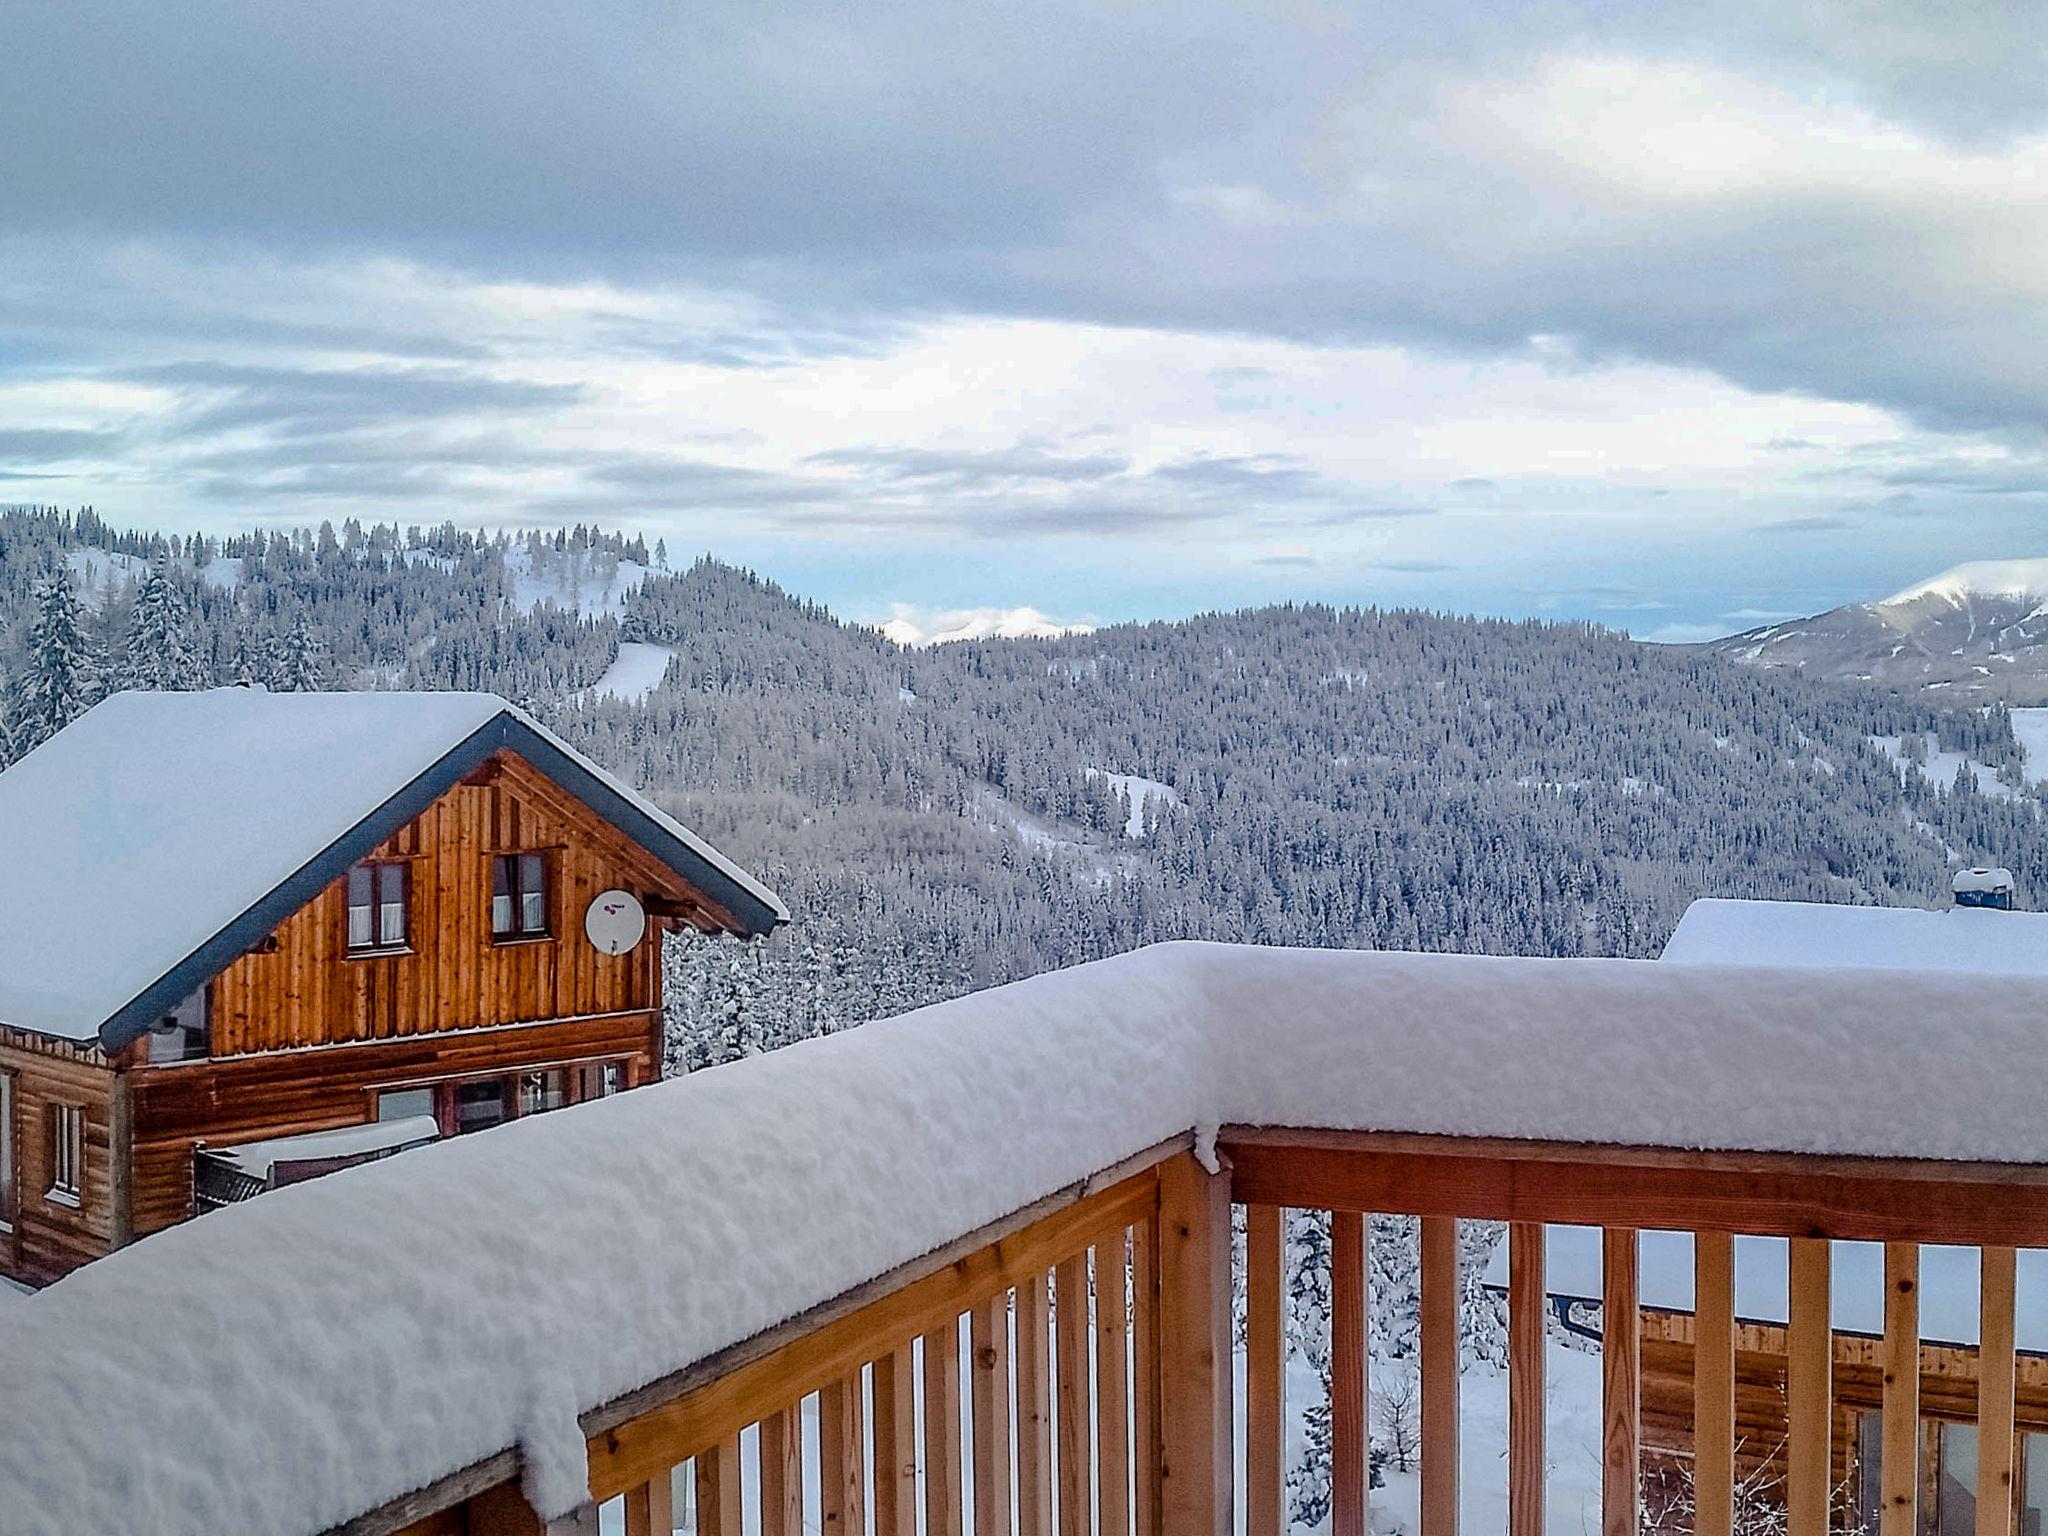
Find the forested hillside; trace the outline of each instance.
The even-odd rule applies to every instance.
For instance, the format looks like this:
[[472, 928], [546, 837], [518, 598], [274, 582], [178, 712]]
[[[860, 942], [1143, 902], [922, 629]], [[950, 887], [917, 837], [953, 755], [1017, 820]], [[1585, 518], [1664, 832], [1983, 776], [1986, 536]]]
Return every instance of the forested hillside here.
[[[665, 551], [591, 528], [505, 536], [358, 526], [187, 540], [116, 532], [92, 515], [18, 509], [0, 515], [0, 646], [9, 751], [25, 751], [109, 688], [261, 681], [272, 687], [490, 688], [515, 699], [777, 884], [798, 916], [790, 931], [752, 948], [698, 941], [670, 947], [678, 1065], [695, 1065], [1057, 965], [1169, 937], [1550, 954], [1654, 954], [1689, 898], [1704, 893], [1929, 904], [1958, 858], [1999, 860], [2037, 897], [2048, 880], [2048, 835], [2037, 796], [1965, 773], [1947, 787], [1875, 750], [1869, 739], [1929, 733], [2017, 785], [2019, 756], [2004, 713], [1959, 710], [1745, 669], [1709, 655], [1644, 646], [1587, 626], [1477, 621], [1406, 612], [1279, 607], [1053, 639], [971, 642], [913, 652], [708, 559], [670, 573]], [[644, 675], [634, 686], [608, 681], [624, 643]]]

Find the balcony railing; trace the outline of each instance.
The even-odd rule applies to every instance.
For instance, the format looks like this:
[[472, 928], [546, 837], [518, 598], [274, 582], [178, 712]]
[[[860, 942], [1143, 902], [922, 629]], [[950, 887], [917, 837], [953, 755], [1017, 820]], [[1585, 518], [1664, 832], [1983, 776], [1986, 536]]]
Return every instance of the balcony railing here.
[[[2048, 985], [1377, 954], [1329, 957], [1177, 945], [987, 994], [733, 1067], [413, 1155], [402, 1183], [369, 1168], [277, 1194], [90, 1267], [21, 1311], [43, 1310], [37, 1341], [0, 1341], [26, 1391], [60, 1378], [51, 1326], [291, 1246], [253, 1281], [325, 1305], [338, 1263], [401, 1240], [472, 1309], [443, 1320], [506, 1357], [470, 1378], [507, 1396], [474, 1408], [476, 1457], [426, 1466], [354, 1383], [400, 1372], [435, 1326], [432, 1287], [387, 1311], [379, 1292], [330, 1318], [331, 1347], [254, 1349], [231, 1363], [319, 1430], [303, 1496], [286, 1477], [214, 1496], [178, 1454], [240, 1474], [212, 1442], [140, 1447], [129, 1503], [91, 1479], [28, 1482], [62, 1447], [35, 1427], [0, 1474], [81, 1511], [76, 1529], [491, 1536], [594, 1529], [594, 1507], [618, 1499], [632, 1536], [671, 1530], [683, 1490], [700, 1536], [857, 1536], [1213, 1536], [1283, 1532], [1286, 1351], [1283, 1211], [1330, 1212], [1332, 1536], [1369, 1530], [1369, 1242], [1375, 1213], [1420, 1218], [1420, 1536], [1458, 1536], [1460, 1517], [1459, 1221], [1509, 1223], [1507, 1532], [1538, 1536], [1546, 1529], [1543, 1223], [1605, 1229], [1601, 1529], [1640, 1536], [1643, 1494], [1635, 1234], [1649, 1228], [1696, 1233], [1695, 1515], [1699, 1536], [1731, 1536], [1735, 1519], [1734, 1233], [1791, 1238], [1786, 1509], [1789, 1536], [1822, 1536], [1831, 1526], [1829, 1238], [1886, 1244], [1881, 1536], [1918, 1536], [1918, 1244], [1983, 1247], [1977, 1536], [2011, 1536], [2014, 1248], [2048, 1245], [2048, 1142], [2034, 1068]], [[596, 1209], [562, 1212], [572, 1239], [552, 1247], [488, 1246], [561, 1204], [517, 1175], [569, 1160]], [[529, 1335], [596, 1307], [618, 1357], [550, 1370]], [[520, 1397], [561, 1385], [588, 1485], [566, 1493], [557, 1424]], [[192, 1357], [139, 1328], [120, 1344], [153, 1389]], [[249, 1423], [235, 1444], [263, 1467], [301, 1443]], [[136, 1520], [155, 1476], [183, 1478], [176, 1519]], [[101, 1375], [85, 1408], [122, 1423], [121, 1378]], [[463, 1212], [443, 1234], [417, 1221], [435, 1200]], [[232, 1400], [239, 1383], [215, 1375], [189, 1387]], [[416, 1410], [470, 1397], [422, 1388]], [[1243, 1207], [1243, 1256], [1233, 1258], [1233, 1205]], [[754, 1194], [720, 1193], [721, 1170]], [[691, 1302], [650, 1321], [675, 1291]], [[1231, 1298], [1242, 1278], [1242, 1346]], [[145, 1392], [133, 1416], [160, 1422]]]

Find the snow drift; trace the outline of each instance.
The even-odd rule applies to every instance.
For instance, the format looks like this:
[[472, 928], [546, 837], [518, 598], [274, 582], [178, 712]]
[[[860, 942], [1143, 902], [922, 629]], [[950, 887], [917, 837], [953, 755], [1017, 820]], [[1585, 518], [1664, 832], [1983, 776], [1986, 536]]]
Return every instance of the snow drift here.
[[1039, 977], [750, 1060], [286, 1189], [152, 1237], [0, 1313], [0, 1533], [145, 1530], [164, 1536], [309, 1534], [517, 1444], [537, 1503], [558, 1514], [583, 1496], [584, 1442], [576, 1415], [755, 1333], [1171, 1135], [1232, 1122], [1846, 1154], [2048, 1163], [2034, 1073], [2048, 980], [1270, 949], [1175, 943]]

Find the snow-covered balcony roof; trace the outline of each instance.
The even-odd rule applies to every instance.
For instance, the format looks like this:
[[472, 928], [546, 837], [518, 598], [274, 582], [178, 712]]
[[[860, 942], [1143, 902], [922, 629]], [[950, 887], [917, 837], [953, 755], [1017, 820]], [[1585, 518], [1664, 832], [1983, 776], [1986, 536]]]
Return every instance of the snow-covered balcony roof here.
[[0, 1313], [0, 1531], [149, 1530], [162, 1536], [315, 1533], [516, 1444], [555, 1510], [575, 1502], [587, 1463], [579, 1415], [772, 1326], [1163, 1140], [1232, 1123], [1893, 1157], [2048, 1164], [2035, 1064], [2048, 1030], [2048, 979], [1260, 949], [1176, 943], [1036, 978], [737, 1064], [300, 1185], [153, 1236]]

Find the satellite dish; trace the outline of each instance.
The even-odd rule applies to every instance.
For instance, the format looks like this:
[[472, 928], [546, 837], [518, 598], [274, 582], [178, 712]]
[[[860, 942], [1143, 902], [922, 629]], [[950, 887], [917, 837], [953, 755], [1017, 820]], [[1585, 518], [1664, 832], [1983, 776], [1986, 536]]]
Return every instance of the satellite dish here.
[[599, 894], [590, 904], [584, 920], [585, 932], [592, 945], [605, 954], [616, 956], [627, 953], [640, 943], [646, 932], [646, 915], [640, 900], [625, 890], [611, 889]]

